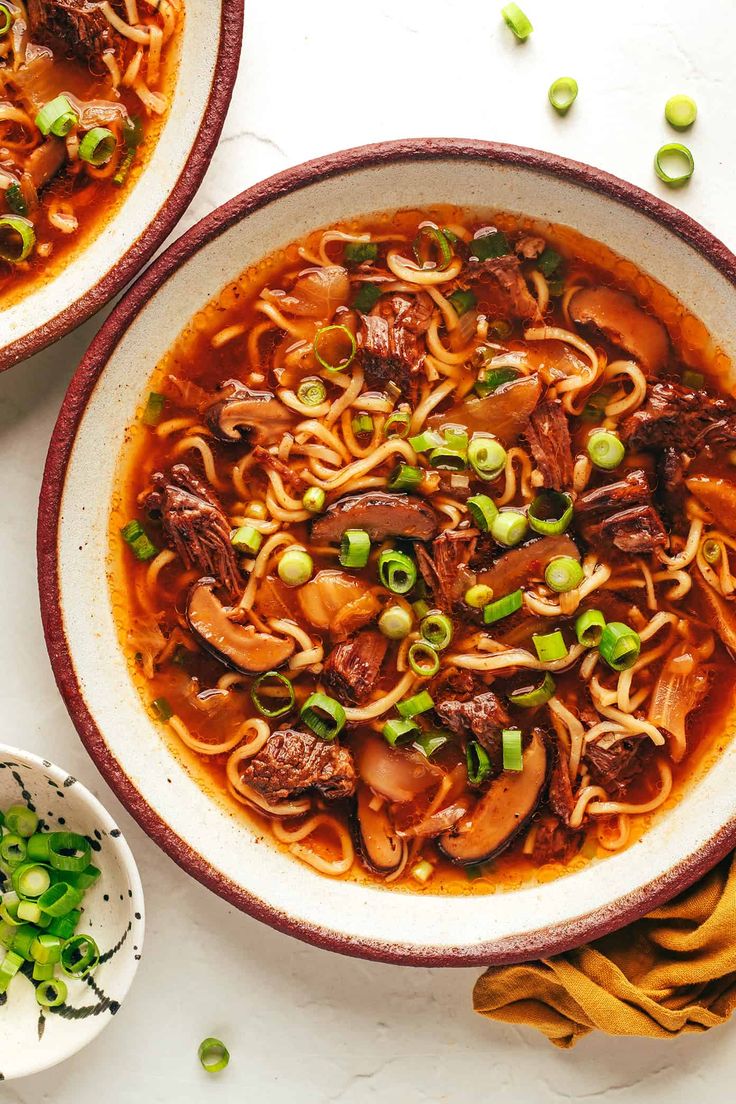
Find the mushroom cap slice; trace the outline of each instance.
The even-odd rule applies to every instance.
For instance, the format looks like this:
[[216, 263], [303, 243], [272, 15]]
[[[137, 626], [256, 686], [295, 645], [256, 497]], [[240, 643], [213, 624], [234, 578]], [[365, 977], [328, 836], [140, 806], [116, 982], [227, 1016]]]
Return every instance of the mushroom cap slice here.
[[194, 583], [188, 595], [186, 615], [191, 630], [202, 646], [227, 667], [246, 674], [257, 674], [278, 668], [290, 658], [295, 649], [295, 639], [257, 632], [253, 625], [241, 625], [229, 619], [225, 609], [215, 594], [216, 580], [209, 578], [203, 578]]
[[246, 434], [254, 444], [278, 438], [293, 425], [293, 415], [272, 392], [252, 390], [238, 382], [234, 381], [224, 386], [231, 392], [208, 409], [205, 420], [217, 439], [228, 442], [241, 441]]
[[630, 295], [610, 287], [598, 286], [583, 288], [573, 295], [569, 303], [569, 313], [572, 320], [579, 326], [593, 326], [613, 343], [627, 351], [647, 372], [656, 373], [663, 368], [669, 358], [670, 344], [666, 329], [659, 321], [642, 309]]
[[406, 844], [396, 833], [388, 815], [385, 803], [378, 810], [370, 807], [375, 797], [369, 787], [363, 785], [358, 788], [354, 819], [354, 831], [359, 852], [365, 866], [374, 873], [385, 876], [397, 871], [403, 862], [406, 851]]
[[429, 541], [439, 533], [439, 524], [437, 515], [430, 505], [421, 499], [407, 494], [378, 491], [368, 491], [363, 493], [348, 495], [330, 504], [312, 526], [312, 538], [318, 542], [338, 542], [347, 529], [364, 529], [373, 541], [380, 541], [390, 537], [402, 537], [413, 540]]
[[449, 830], [440, 837], [438, 842], [441, 851], [450, 860], [461, 865], [482, 863], [503, 851], [526, 825], [538, 806], [546, 783], [548, 768], [548, 753], [542, 734], [535, 729], [530, 743], [523, 753], [523, 769], [519, 772], [505, 771], [491, 782], [474, 807]]

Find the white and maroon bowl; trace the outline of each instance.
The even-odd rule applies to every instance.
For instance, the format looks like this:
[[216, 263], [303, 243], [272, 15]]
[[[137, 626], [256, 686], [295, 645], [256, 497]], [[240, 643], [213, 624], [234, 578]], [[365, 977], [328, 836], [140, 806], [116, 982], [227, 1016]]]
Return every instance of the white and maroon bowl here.
[[101, 222], [99, 232], [50, 279], [39, 279], [20, 300], [0, 311], [0, 372], [54, 342], [87, 319], [136, 276], [177, 223], [194, 196], [206, 172], [220, 135], [237, 74], [243, 24], [243, 0], [187, 0], [180, 46], [180, 58], [172, 103], [156, 146], [135, 183], [110, 220]]
[[736, 843], [736, 742], [727, 740], [720, 758], [628, 849], [554, 881], [487, 896], [416, 895], [324, 877], [267, 843], [259, 830], [206, 794], [159, 736], [130, 678], [113, 623], [106, 572], [108, 518], [122, 436], [147, 390], [148, 377], [193, 314], [246, 267], [316, 227], [380, 208], [420, 207], [440, 203], [493, 207], [569, 225], [604, 243], [662, 282], [708, 327], [727, 354], [736, 359], [736, 259], [720, 242], [682, 213], [633, 186], [591, 168], [546, 153], [479, 142], [426, 140], [384, 144], [340, 153], [284, 172], [249, 190], [204, 219], [157, 260], [110, 315], [72, 381], [51, 442], [41, 496], [39, 523], [39, 580], [46, 639], [58, 684], [84, 743], [108, 782], [141, 825], [185, 870], [238, 907], [281, 930], [340, 952], [399, 963], [449, 965], [515, 961], [556, 953], [621, 926], [692, 883]]

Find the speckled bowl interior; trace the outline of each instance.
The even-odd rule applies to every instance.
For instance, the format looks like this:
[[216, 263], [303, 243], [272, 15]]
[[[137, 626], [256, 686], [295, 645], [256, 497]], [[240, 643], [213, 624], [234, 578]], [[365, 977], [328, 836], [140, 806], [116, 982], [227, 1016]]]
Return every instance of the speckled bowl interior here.
[[662, 282], [704, 321], [728, 354], [736, 356], [736, 267], [731, 253], [685, 216], [633, 187], [582, 166], [544, 154], [477, 143], [438, 141], [394, 144], [352, 151], [289, 171], [246, 193], [199, 225], [154, 266], [111, 317], [73, 382], [51, 446], [41, 506], [40, 585], [48, 643], [59, 684], [82, 737], [103, 772], [145, 829], [186, 869], [243, 909], [292, 934], [341, 951], [397, 962], [452, 964], [523, 959], [560, 950], [616, 927], [681, 889], [725, 853], [736, 837], [736, 743], [730, 743], [717, 762], [631, 848], [557, 880], [482, 897], [418, 896], [321, 876], [265, 842], [255, 827], [207, 796], [161, 739], [131, 681], [116, 636], [105, 577], [107, 520], [121, 438], [146, 390], [149, 374], [193, 313], [245, 267], [317, 226], [377, 208], [419, 206], [440, 202], [497, 207], [572, 226], [607, 245]]
[[50, 831], [74, 831], [86, 836], [92, 846], [92, 862], [101, 870], [101, 877], [85, 896], [78, 932], [89, 932], [100, 948], [102, 962], [92, 977], [85, 980], [65, 979], [69, 988], [66, 1002], [57, 1009], [40, 1010], [32, 982], [23, 976], [14, 977], [0, 1010], [0, 1081], [22, 1076], [56, 1065], [88, 1044], [115, 1017], [129, 989], [141, 958], [144, 932], [144, 910], [142, 886], [132, 854], [115, 822], [90, 792], [63, 769], [24, 751], [0, 744], [0, 810], [21, 802], [30, 805]]
[[109, 221], [103, 219], [98, 234], [50, 279], [39, 279], [22, 299], [0, 312], [0, 371], [25, 358], [80, 324], [136, 275], [174, 226], [195, 193], [208, 166], [224, 120], [237, 71], [243, 15], [243, 0], [187, 0], [180, 50], [180, 61], [173, 100], [157, 145], [130, 192]]

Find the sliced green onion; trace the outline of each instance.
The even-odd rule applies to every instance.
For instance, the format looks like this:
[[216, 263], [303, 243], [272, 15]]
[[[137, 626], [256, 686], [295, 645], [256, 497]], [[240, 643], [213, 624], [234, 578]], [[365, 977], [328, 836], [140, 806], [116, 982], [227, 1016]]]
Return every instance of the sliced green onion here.
[[77, 123], [78, 118], [71, 104], [65, 95], [60, 95], [45, 104], [37, 113], [35, 119], [36, 126], [45, 137], [51, 134], [64, 138]]
[[14, 18], [13, 14], [5, 4], [0, 4], [0, 37], [6, 34], [10, 28]]
[[19, 184], [13, 184], [6, 190], [5, 195], [7, 205], [13, 214], [24, 216], [28, 215], [28, 205]]
[[422, 752], [428, 760], [434, 753], [447, 744], [448, 738], [447, 733], [437, 730], [423, 732], [414, 738], [413, 743], [413, 747]]
[[579, 643], [585, 647], [595, 647], [599, 645], [606, 622], [603, 613], [597, 609], [591, 609], [580, 614], [577, 618], [575, 624], [576, 635]]
[[576, 80], [571, 77], [562, 77], [555, 80], [550, 87], [548, 91], [548, 95], [549, 101], [553, 108], [561, 115], [565, 115], [572, 105], [577, 97], [578, 93], [578, 85]]
[[91, 850], [88, 840], [83, 836], [77, 833], [67, 832], [54, 832], [49, 834], [49, 860], [51, 865], [55, 870], [66, 871], [83, 871], [89, 863]]
[[451, 619], [443, 613], [431, 613], [421, 621], [420, 630], [423, 638], [437, 650], [442, 650], [448, 646], [452, 638], [453, 628]]
[[467, 746], [466, 753], [467, 776], [470, 783], [474, 785], [478, 785], [482, 783], [490, 773], [491, 767], [490, 759], [485, 749], [481, 744], [476, 741], [470, 741]]
[[245, 525], [238, 528], [231, 536], [231, 544], [239, 552], [256, 555], [260, 548], [263, 541], [263, 534], [253, 526]]
[[559, 629], [547, 634], [533, 634], [532, 638], [539, 660], [544, 663], [553, 662], [563, 658], [568, 654], [568, 650], [564, 640], [563, 634]]
[[490, 603], [493, 597], [493, 591], [491, 587], [485, 584], [476, 584], [468, 589], [464, 595], [464, 602], [472, 608], [481, 609]]
[[536, 263], [536, 267], [548, 279], [552, 277], [558, 270], [563, 260], [562, 256], [549, 246], [547, 246], [540, 255]]
[[23, 958], [12, 951], [8, 951], [0, 964], [0, 995], [6, 992], [10, 982], [23, 965]]
[[229, 1063], [230, 1059], [229, 1052], [223, 1043], [218, 1039], [210, 1037], [203, 1040], [198, 1049], [198, 1055], [200, 1063], [205, 1071], [209, 1073], [214, 1073], [219, 1072], [225, 1069]]
[[300, 711], [301, 720], [320, 738], [326, 741], [333, 741], [343, 728], [346, 722], [346, 715], [343, 706], [336, 700], [321, 692], [317, 692], [311, 695], [305, 702]]
[[520, 543], [528, 533], [529, 523], [525, 514], [519, 511], [511, 509], [504, 509], [498, 513], [492, 522], [490, 531], [493, 538], [497, 543], [507, 547], [512, 547]]
[[685, 370], [682, 374], [682, 381], [684, 385], [693, 389], [698, 390], [703, 387], [705, 380], [703, 373], [691, 370]]
[[372, 416], [363, 412], [356, 415], [352, 418], [351, 426], [354, 436], [369, 436], [373, 434], [374, 424]]
[[546, 672], [540, 685], [532, 687], [526, 687], [509, 695], [509, 699], [514, 705], [526, 708], [532, 708], [545, 703], [554, 695], [556, 687], [553, 679], [549, 672]]
[[328, 371], [333, 372], [341, 371], [350, 366], [356, 354], [357, 346], [355, 338], [351, 331], [345, 326], [340, 324], [333, 324], [320, 328], [316, 333], [313, 344], [314, 354], [321, 367]]
[[491, 624], [520, 610], [523, 604], [523, 597], [521, 588], [494, 601], [485, 606], [483, 612], [485, 624]]
[[427, 452], [439, 446], [443, 443], [443, 437], [437, 432], [433, 430], [427, 430], [420, 434], [409, 438], [409, 443], [416, 453]]
[[518, 378], [520, 374], [517, 369], [509, 366], [502, 366], [504, 367], [492, 368], [480, 372], [475, 384], [475, 391], [479, 396], [484, 397], [491, 393], [496, 391], [499, 387]]
[[304, 509], [311, 513], [320, 513], [324, 508], [326, 497], [324, 490], [318, 487], [309, 487], [303, 496], [302, 502]]
[[379, 556], [378, 563], [379, 576], [384, 586], [394, 593], [405, 594], [409, 592], [416, 582], [417, 572], [416, 563], [406, 554], [396, 549], [382, 551]]
[[13, 887], [20, 898], [38, 898], [48, 889], [51, 883], [51, 876], [47, 868], [41, 864], [25, 863], [19, 865], [13, 869], [11, 879]]
[[509, 338], [512, 332], [512, 325], [505, 319], [495, 319], [489, 322], [488, 329], [489, 333], [499, 340], [503, 341]]
[[423, 268], [430, 267], [441, 271], [447, 268], [452, 258], [452, 248], [446, 235], [437, 227], [429, 222], [420, 226], [413, 245], [413, 251], [418, 265]]
[[31, 924], [25, 923], [17, 928], [10, 949], [27, 961], [32, 961], [31, 947], [34, 945], [37, 935], [41, 934], [37, 928]]
[[475, 436], [471, 441], [468, 447], [468, 461], [475, 472], [482, 480], [491, 481], [497, 478], [504, 469], [507, 461], [507, 452], [500, 442], [491, 437]]
[[504, 729], [502, 732], [502, 743], [503, 765], [503, 770], [519, 771], [523, 770], [522, 737], [521, 729]]
[[697, 117], [697, 105], [691, 97], [683, 94], [678, 94], [669, 98], [665, 105], [665, 118], [670, 125], [679, 130], [684, 130], [692, 126]]
[[546, 491], [535, 497], [528, 510], [528, 523], [535, 532], [545, 535], [558, 535], [564, 532], [568, 528], [573, 516], [573, 501], [570, 495], [563, 492], [553, 491]]
[[38, 899], [38, 903], [44, 913], [51, 917], [60, 917], [77, 908], [82, 900], [83, 894], [68, 883], [60, 882], [54, 884]]
[[42, 981], [37, 985], [35, 993], [37, 1002], [42, 1008], [54, 1008], [63, 1005], [67, 997], [68, 992], [66, 984], [63, 979], [57, 978], [52, 978], [48, 980]]
[[34, 981], [48, 981], [54, 978], [55, 972], [55, 964], [43, 964], [34, 962], [32, 976]]
[[310, 407], [320, 405], [325, 401], [327, 393], [323, 381], [316, 377], [310, 377], [302, 380], [297, 390], [297, 398], [303, 404]]
[[409, 664], [413, 672], [420, 677], [429, 678], [436, 674], [440, 667], [440, 657], [436, 650], [426, 641], [420, 640], [415, 642], [409, 647], [408, 658]]
[[405, 719], [411, 719], [428, 711], [434, 707], [434, 702], [430, 694], [425, 689], [410, 698], [397, 703], [397, 710], [401, 717]]
[[378, 255], [378, 244], [370, 241], [362, 241], [358, 242], [346, 242], [344, 248], [344, 258], [347, 263], [361, 264], [367, 261], [373, 261], [377, 259]]
[[404, 438], [407, 436], [411, 421], [411, 415], [409, 411], [403, 410], [398, 410], [389, 415], [384, 424], [383, 429], [383, 435], [387, 438], [393, 437]]
[[60, 963], [62, 971], [69, 977], [84, 978], [92, 974], [99, 964], [100, 956], [99, 949], [95, 941], [90, 935], [81, 934], [68, 939], [62, 947]]
[[602, 658], [613, 670], [620, 671], [625, 670], [633, 666], [639, 655], [641, 647], [641, 640], [638, 633], [625, 624], [618, 622], [608, 622], [603, 630], [599, 644], [599, 651]]
[[364, 283], [360, 285], [352, 303], [353, 308], [364, 314], [370, 313], [370, 312], [376, 304], [382, 293], [379, 285], [371, 283]]
[[63, 941], [61, 938], [55, 935], [48, 933], [39, 933], [30, 945], [30, 953], [33, 960], [43, 965], [60, 963]]
[[625, 447], [618, 436], [609, 430], [600, 429], [593, 432], [588, 439], [586, 450], [589, 457], [595, 466], [604, 470], [612, 470], [619, 466], [625, 457]]
[[399, 463], [393, 470], [390, 475], [387, 482], [387, 486], [389, 490], [414, 490], [421, 484], [423, 476], [420, 468], [404, 463]]
[[440, 470], [460, 471], [465, 470], [467, 463], [467, 455], [465, 450], [459, 451], [445, 446], [441, 446], [433, 449], [430, 453], [429, 458], [431, 466]]
[[152, 427], [158, 425], [161, 420], [166, 400], [166, 397], [162, 394], [152, 391], [149, 394], [141, 419], [144, 424]]
[[547, 565], [544, 576], [547, 586], [552, 590], [558, 593], [566, 593], [576, 588], [582, 582], [584, 575], [582, 567], [574, 558], [567, 556], [560, 556], [552, 559]]
[[339, 560], [342, 566], [352, 568], [362, 568], [366, 566], [370, 555], [371, 543], [369, 535], [365, 530], [355, 529], [349, 529], [342, 534], [339, 556]]
[[505, 22], [518, 40], [525, 41], [533, 31], [533, 27], [529, 19], [516, 3], [509, 3], [503, 8], [501, 13]]
[[34, 226], [30, 220], [19, 215], [0, 216], [0, 259], [12, 264], [19, 263], [27, 259], [33, 249], [36, 239]]
[[686, 146], [678, 143], [668, 143], [659, 148], [655, 156], [654, 165], [657, 176], [670, 187], [680, 187], [687, 183], [693, 174], [695, 165], [692, 153]]
[[157, 555], [158, 550], [153, 544], [138, 521], [133, 519], [120, 530], [123, 540], [128, 544], [137, 560], [144, 561], [151, 559]]
[[488, 232], [475, 237], [468, 245], [470, 256], [480, 261], [497, 258], [506, 255], [511, 251], [508, 237], [501, 231], [493, 229]]
[[450, 424], [443, 427], [444, 443], [445, 446], [455, 452], [467, 453], [468, 445], [468, 430], [464, 427]]
[[27, 856], [27, 845], [24, 838], [14, 833], [7, 833], [0, 841], [0, 859], [4, 860], [9, 866], [14, 866], [23, 862]]
[[475, 295], [469, 290], [457, 290], [448, 296], [448, 300], [452, 305], [458, 315], [461, 316], [466, 313], [477, 305], [477, 300]]
[[151, 701], [151, 706], [157, 718], [165, 722], [169, 721], [173, 715], [173, 711], [171, 705], [165, 697], [160, 697]]
[[93, 865], [89, 865], [83, 871], [77, 872], [67, 872], [62, 876], [57, 874], [54, 880], [62, 880], [75, 888], [84, 892], [97, 882], [101, 875], [101, 871]]
[[404, 639], [412, 629], [413, 619], [408, 610], [400, 605], [385, 607], [378, 620], [378, 626], [383, 635], [392, 640]]
[[423, 599], [419, 599], [412, 603], [412, 608], [417, 617], [421, 619], [430, 612], [431, 608], [427, 601]]
[[86, 133], [80, 143], [78, 152], [80, 159], [97, 167], [103, 166], [109, 162], [115, 150], [117, 143], [116, 137], [112, 131], [103, 127], [95, 127]]
[[23, 921], [37, 926], [42, 923], [44, 919], [42, 911], [36, 902], [28, 899], [22, 899], [18, 905], [18, 918]]
[[74, 908], [64, 916], [53, 919], [49, 925], [46, 934], [58, 936], [63, 942], [72, 936], [81, 918], [81, 910]]
[[291, 681], [282, 673], [275, 671], [269, 671], [260, 675], [251, 686], [250, 694], [254, 705], [260, 714], [269, 718], [279, 717], [287, 713], [293, 708], [295, 701], [295, 693]]
[[718, 563], [721, 557], [721, 547], [718, 541], [709, 538], [704, 541], [702, 547], [703, 556], [707, 563], [712, 565]]
[[301, 586], [311, 578], [313, 571], [313, 559], [303, 548], [288, 548], [281, 557], [277, 566], [277, 570], [279, 577], [285, 585], [292, 587]]
[[412, 742], [419, 730], [418, 726], [412, 719], [391, 719], [384, 724], [382, 729], [382, 733], [387, 742], [392, 746]]
[[19, 804], [8, 807], [4, 818], [6, 830], [24, 838], [28, 839], [37, 832], [39, 821], [38, 815], [26, 805]]

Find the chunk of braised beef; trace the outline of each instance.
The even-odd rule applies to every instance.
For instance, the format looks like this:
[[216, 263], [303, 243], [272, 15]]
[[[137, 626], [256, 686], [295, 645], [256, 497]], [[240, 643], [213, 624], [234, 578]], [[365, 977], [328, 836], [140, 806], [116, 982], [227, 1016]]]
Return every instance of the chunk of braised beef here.
[[357, 342], [367, 386], [383, 389], [390, 383], [395, 384], [404, 396], [414, 399], [417, 388], [417, 378], [423, 366], [426, 353], [423, 337], [430, 323], [434, 305], [430, 297], [421, 291], [417, 296], [411, 297], [400, 294], [382, 297], [370, 315], [359, 315]]
[[685, 480], [685, 466], [682, 453], [672, 447], [665, 447], [657, 456], [657, 473], [658, 477], [655, 494], [662, 507], [670, 527], [678, 531], [687, 526], [684, 516], [684, 504], [686, 495]]
[[387, 639], [378, 631], [371, 629], [365, 629], [356, 636], [337, 645], [329, 655], [325, 664], [322, 677], [326, 685], [339, 700], [352, 704], [360, 704], [369, 698], [378, 679], [387, 648]]
[[637, 469], [628, 473], [624, 479], [593, 489], [579, 496], [575, 504], [576, 518], [588, 543], [606, 548], [612, 545], [621, 551], [631, 553], [646, 553], [668, 545], [668, 536], [664, 525], [652, 502], [652, 496], [649, 481], [644, 471]]
[[586, 745], [583, 758], [589, 772], [591, 781], [594, 785], [600, 785], [615, 796], [620, 797], [624, 795], [633, 781], [645, 770], [652, 746], [651, 742], [645, 738], [628, 738], [613, 744], [610, 748], [606, 748], [595, 742]]
[[[107, 19], [99, 3], [92, 0], [28, 0], [27, 7], [29, 30], [34, 41], [53, 45], [55, 40], [61, 41], [73, 53], [87, 62], [97, 62], [100, 72], [104, 67], [102, 55], [112, 50], [120, 61], [123, 53], [123, 40]], [[112, 0], [112, 7], [124, 17], [119, 0]]]
[[541, 865], [551, 862], [561, 863], [565, 864], [571, 861], [579, 851], [585, 839], [585, 833], [568, 827], [557, 817], [545, 817], [536, 827], [532, 854], [532, 858], [535, 863]]
[[242, 582], [234, 550], [230, 540], [231, 526], [218, 499], [211, 487], [197, 476], [184, 464], [172, 466], [170, 474], [156, 473], [153, 477], [154, 490], [147, 496], [145, 506], [148, 511], [160, 514], [163, 531], [168, 542], [178, 554], [187, 567], [198, 569], [201, 575], [214, 577], [232, 598], [240, 591]]
[[651, 489], [646, 474], [640, 468], [629, 472], [623, 480], [607, 484], [581, 494], [575, 502], [575, 514], [577, 519], [593, 519], [622, 510], [649, 504], [651, 500]]
[[546, 248], [546, 242], [541, 236], [525, 235], [517, 240], [514, 246], [515, 252], [520, 259], [525, 260], [534, 260], [538, 259]]
[[566, 758], [558, 746], [549, 784], [548, 802], [551, 809], [564, 824], [568, 826], [570, 816], [575, 806], [575, 802]]
[[649, 390], [646, 403], [621, 425], [621, 436], [631, 449], [658, 449], [668, 447], [693, 455], [704, 447], [733, 447], [736, 443], [736, 401], [720, 396], [714, 396], [703, 390], [694, 390], [672, 382], [655, 383]]
[[493, 773], [497, 774], [502, 768], [503, 759], [501, 731], [510, 725], [510, 720], [507, 710], [496, 694], [488, 690], [465, 701], [447, 700], [435, 704], [435, 712], [440, 719], [454, 734], [477, 740], [489, 754]]
[[446, 530], [432, 542], [431, 554], [423, 545], [418, 545], [416, 550], [417, 562], [424, 579], [440, 608], [449, 609], [462, 598], [469, 585], [467, 566], [474, 556], [478, 537], [477, 530]]
[[311, 790], [317, 791], [329, 801], [351, 796], [355, 792], [356, 774], [351, 752], [337, 743], [322, 740], [310, 733], [297, 730], [285, 729], [274, 732], [260, 751], [248, 761], [242, 773], [242, 780], [271, 804], [289, 800]]
[[573, 461], [571, 441], [567, 417], [559, 399], [542, 403], [535, 408], [530, 417], [525, 433], [537, 467], [542, 474], [544, 487], [560, 491], [567, 490], [573, 483]]
[[473, 696], [477, 691], [476, 679], [471, 671], [453, 666], [441, 667], [441, 669], [430, 681], [427, 685], [428, 692], [436, 704], [448, 700], [462, 702]]
[[458, 288], [469, 288], [479, 283], [489, 283], [499, 296], [499, 307], [507, 319], [540, 324], [542, 317], [538, 304], [527, 286], [519, 258], [512, 254], [502, 256], [481, 261], [470, 262], [453, 285]]
[[595, 543], [611, 543], [619, 550], [629, 553], [649, 553], [668, 544], [668, 535], [661, 519], [653, 506], [647, 505], [621, 511], [604, 520], [587, 535]]

